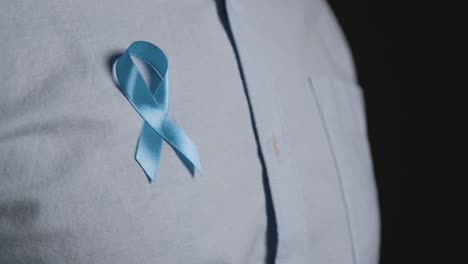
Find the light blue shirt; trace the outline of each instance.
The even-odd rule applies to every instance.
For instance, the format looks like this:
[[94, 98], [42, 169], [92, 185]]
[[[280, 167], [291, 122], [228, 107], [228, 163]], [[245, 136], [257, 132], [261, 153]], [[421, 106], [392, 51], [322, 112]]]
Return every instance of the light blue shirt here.
[[[0, 67], [0, 263], [83, 263], [110, 264], [139, 263], [264, 263], [274, 261], [279, 264], [306, 263], [374, 264], [378, 262], [379, 224], [377, 200], [367, 139], [362, 91], [356, 81], [352, 57], [335, 19], [325, 1], [227, 0], [225, 8], [222, 1], [202, 0], [125, 0], [79, 1], [46, 0], [41, 2], [24, 0], [0, 2], [0, 46], [3, 55]], [[135, 40], [146, 40], [156, 44], [166, 53], [169, 62], [171, 118], [186, 132], [198, 147], [204, 174], [192, 177], [171, 148], [164, 144], [155, 184], [149, 184], [143, 172], [134, 159], [135, 147], [143, 121], [113, 83], [111, 68], [113, 60]]]

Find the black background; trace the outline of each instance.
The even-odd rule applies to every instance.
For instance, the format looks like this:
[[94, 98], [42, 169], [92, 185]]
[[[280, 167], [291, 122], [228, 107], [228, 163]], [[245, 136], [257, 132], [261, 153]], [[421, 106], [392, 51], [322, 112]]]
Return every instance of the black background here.
[[452, 6], [454, 1], [439, 2], [348, 0], [329, 0], [352, 49], [360, 83], [364, 88], [370, 139], [380, 200], [382, 228], [381, 264], [410, 263], [468, 263], [466, 259], [460, 259], [468, 253], [468, 237], [464, 232], [467, 222], [460, 220], [465, 209], [460, 179], [467, 176], [462, 172], [466, 129], [462, 91], [468, 87], [461, 83], [467, 69], [468, 60], [463, 60], [461, 55], [467, 46], [454, 38], [468, 34], [468, 23], [462, 23], [466, 8]]

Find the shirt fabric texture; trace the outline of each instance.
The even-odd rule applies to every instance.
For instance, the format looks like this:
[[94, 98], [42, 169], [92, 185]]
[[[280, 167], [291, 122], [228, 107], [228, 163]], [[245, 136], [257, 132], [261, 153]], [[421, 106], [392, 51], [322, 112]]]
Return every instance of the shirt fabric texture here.
[[[270, 235], [276, 238], [273, 260], [279, 264], [325, 263], [374, 264], [378, 263], [379, 223], [377, 199], [368, 144], [362, 91], [357, 83], [351, 54], [329, 6], [323, 0], [226, 0], [226, 2], [209, 0], [84, 0], [41, 0], [0, 1], [0, 47], [2, 51], [0, 75], [0, 263], [80, 263], [113, 264], [136, 263], [266, 263], [271, 254]], [[197, 145], [203, 166], [203, 176], [190, 174], [171, 148], [165, 143], [155, 184], [149, 184], [143, 172], [134, 159], [135, 147], [143, 121], [113, 83], [112, 61], [134, 40], [146, 40], [158, 45], [168, 56], [170, 83], [170, 114]]]

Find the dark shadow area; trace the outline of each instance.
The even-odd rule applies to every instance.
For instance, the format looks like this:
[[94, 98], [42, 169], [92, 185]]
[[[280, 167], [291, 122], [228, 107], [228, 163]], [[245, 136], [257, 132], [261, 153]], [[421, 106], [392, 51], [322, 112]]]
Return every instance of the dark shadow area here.
[[113, 73], [113, 66], [114, 62], [120, 57], [120, 55], [125, 51], [123, 50], [119, 51], [115, 51], [110, 53], [106, 56], [106, 68], [108, 69], [109, 75], [112, 79]]
[[21, 201], [17, 200], [16, 201], [6, 202], [0, 204], [0, 226], [13, 226], [20, 227], [25, 225], [32, 224], [36, 219], [39, 213], [39, 207], [38, 203], [32, 200], [25, 200]]
[[266, 240], [267, 253], [265, 259], [265, 264], [270, 264], [275, 262], [278, 241], [277, 226], [273, 204], [267, 173], [265, 162], [261, 148], [258, 133], [250, 99], [247, 85], [245, 80], [244, 73], [237, 48], [229, 22], [228, 14], [227, 13], [225, 0], [215, 0], [218, 16], [233, 49], [237, 63], [245, 94], [249, 109], [251, 123], [257, 145], [258, 155], [262, 168], [262, 177], [265, 195], [267, 223]]
[[74, 263], [75, 256], [72, 244], [70, 240], [70, 234], [66, 231], [52, 231], [40, 230], [35, 223], [39, 216], [40, 206], [37, 201], [28, 199], [0, 203], [0, 263], [4, 264], [23, 263], [28, 264], [57, 263], [58, 260], [61, 263]]
[[[456, 94], [450, 88], [459, 87], [462, 74], [457, 74], [457, 67], [453, 59], [458, 58], [461, 49], [452, 38], [452, 33], [459, 34], [467, 29], [455, 29], [464, 14], [458, 14], [453, 3], [408, 1], [328, 0], [342, 27], [352, 49], [357, 69], [359, 81], [364, 90], [370, 140], [379, 194], [382, 227], [381, 264], [408, 263], [468, 263], [457, 258], [457, 254], [463, 253], [462, 245], [466, 245], [465, 238], [458, 240], [454, 236], [462, 237], [461, 232], [466, 224], [456, 224], [455, 220], [465, 208], [457, 204], [463, 201], [457, 191], [456, 177], [461, 174], [462, 156], [461, 143], [465, 137], [460, 120], [467, 120], [461, 116], [463, 104], [447, 96]], [[437, 134], [435, 127], [439, 127], [449, 135]], [[436, 146], [443, 150], [435, 151]], [[457, 124], [453, 127], [450, 120]]]

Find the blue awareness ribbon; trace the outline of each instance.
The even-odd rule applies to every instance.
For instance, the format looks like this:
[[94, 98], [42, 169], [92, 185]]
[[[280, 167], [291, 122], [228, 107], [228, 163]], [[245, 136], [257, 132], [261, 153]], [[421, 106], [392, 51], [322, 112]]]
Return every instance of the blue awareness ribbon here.
[[[120, 90], [143, 119], [145, 121], [141, 130], [136, 149], [135, 158], [145, 173], [150, 183], [155, 179], [160, 160], [163, 141], [166, 141], [175, 151], [179, 157], [192, 174], [197, 170], [201, 175], [201, 165], [197, 147], [183, 131], [168, 115], [169, 92], [168, 77], [168, 61], [166, 56], [162, 50], [151, 43], [144, 41], [137, 41], [132, 43], [124, 53], [120, 55], [114, 63], [114, 72], [117, 83]], [[137, 58], [149, 66], [151, 71], [151, 82], [149, 86], [146, 83], [132, 57]]]

